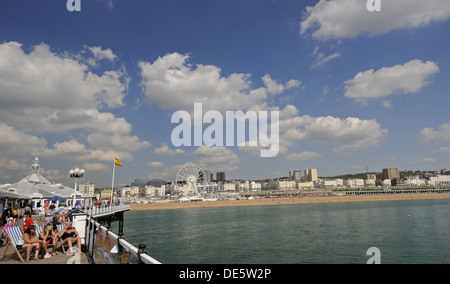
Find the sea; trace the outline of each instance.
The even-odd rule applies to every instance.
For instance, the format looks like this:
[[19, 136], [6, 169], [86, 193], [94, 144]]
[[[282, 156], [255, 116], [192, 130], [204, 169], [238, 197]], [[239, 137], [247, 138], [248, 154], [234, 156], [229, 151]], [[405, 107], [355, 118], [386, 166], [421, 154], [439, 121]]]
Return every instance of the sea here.
[[450, 200], [410, 200], [398, 201], [281, 205], [168, 210], [154, 211], [132, 211], [125, 214], [124, 232], [126, 240], [136, 246], [146, 243], [148, 254], [164, 264], [364, 264], [373, 261], [374, 255], [380, 264], [450, 264]]

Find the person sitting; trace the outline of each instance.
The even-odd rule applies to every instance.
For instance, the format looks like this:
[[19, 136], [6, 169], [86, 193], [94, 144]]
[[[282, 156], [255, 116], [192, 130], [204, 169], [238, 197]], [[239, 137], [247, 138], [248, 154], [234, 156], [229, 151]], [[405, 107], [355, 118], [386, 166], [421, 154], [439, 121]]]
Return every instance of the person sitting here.
[[18, 204], [15, 204], [12, 210], [11, 217], [13, 218], [12, 225], [14, 226], [19, 224], [19, 218], [20, 208]]
[[78, 233], [74, 226], [73, 226], [71, 222], [67, 222], [64, 229], [58, 234], [58, 239], [59, 237], [62, 241], [63, 245], [67, 244], [69, 247], [70, 251], [73, 257], [75, 254], [75, 252], [73, 252], [72, 245], [73, 242], [77, 242], [78, 249], [81, 255], [82, 254], [84, 253], [81, 251], [81, 238]]
[[24, 241], [23, 249], [24, 248], [26, 248], [27, 256], [26, 261], [30, 263], [30, 258], [32, 249], [35, 248], [35, 255], [34, 260], [39, 260], [38, 255], [39, 257], [39, 252], [41, 247], [42, 241], [37, 237], [36, 233], [36, 229], [35, 225], [31, 225], [27, 226], [26, 230], [22, 237]]
[[54, 231], [57, 231], [58, 230], [57, 225], [63, 224], [62, 223], [60, 219], [58, 214], [56, 217], [55, 215], [52, 219], [51, 223], [50, 223], [52, 226]]
[[70, 222], [70, 220], [66, 212], [64, 211], [63, 210], [61, 217], [61, 221], [64, 223]]
[[32, 220], [31, 215], [29, 212], [25, 212], [24, 215], [25, 219], [23, 227], [23, 232], [25, 232], [30, 225], [34, 225], [34, 221]]
[[[53, 229], [53, 228], [52, 224], [47, 224], [44, 228], [44, 230], [40, 233], [39, 238], [39, 239], [43, 241], [42, 244], [43, 249], [45, 250], [46, 254], [43, 258], [49, 258], [58, 254], [56, 253], [58, 239], [57, 235]], [[51, 255], [48, 251], [49, 246], [53, 248]]]

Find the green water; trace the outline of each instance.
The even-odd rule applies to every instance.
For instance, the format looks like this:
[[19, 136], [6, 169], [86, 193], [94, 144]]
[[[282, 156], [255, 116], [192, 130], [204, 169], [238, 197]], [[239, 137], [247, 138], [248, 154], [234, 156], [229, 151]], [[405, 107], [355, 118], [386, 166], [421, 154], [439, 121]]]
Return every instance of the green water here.
[[423, 201], [398, 201], [328, 204], [309, 204], [197, 209], [127, 212], [125, 217], [125, 239], [136, 246], [142, 243], [146, 244], [150, 255], [163, 263], [188, 264], [249, 264], [346, 263], [366, 263], [370, 257], [365, 254], [370, 247], [378, 247], [381, 252], [381, 263], [450, 263], [450, 200], [425, 200]]

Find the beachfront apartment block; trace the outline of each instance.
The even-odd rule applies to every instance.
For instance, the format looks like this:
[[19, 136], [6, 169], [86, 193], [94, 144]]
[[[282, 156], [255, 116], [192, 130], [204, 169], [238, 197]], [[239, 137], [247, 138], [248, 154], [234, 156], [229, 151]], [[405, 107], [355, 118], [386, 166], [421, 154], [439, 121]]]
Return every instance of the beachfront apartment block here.
[[290, 179], [300, 181], [301, 179], [301, 172], [296, 170], [292, 171], [289, 171], [289, 175]]
[[216, 181], [219, 183], [225, 183], [225, 172], [217, 172], [216, 175]]
[[367, 179], [363, 182], [365, 182], [365, 187], [375, 187], [376, 185], [376, 177], [372, 179]]
[[392, 181], [393, 180], [400, 180], [400, 172], [398, 168], [386, 168], [388, 169], [383, 169], [383, 179], [388, 179]]
[[408, 178], [407, 179], [405, 182], [405, 185], [410, 186], [425, 186], [427, 182], [426, 181], [425, 179], [417, 177]]
[[376, 180], [377, 178], [375, 174], [366, 174], [366, 180]]
[[236, 186], [235, 183], [223, 183], [219, 185], [220, 191], [234, 191], [236, 190]]
[[316, 168], [310, 168], [312, 169], [307, 169], [304, 171], [305, 177], [305, 181], [310, 182], [317, 182], [318, 180], [318, 172]]
[[278, 179], [276, 188], [279, 190], [284, 190], [297, 189], [297, 182], [294, 180], [279, 180]]
[[250, 190], [253, 191], [261, 191], [262, 189], [262, 184], [260, 183], [254, 182], [254, 181], [250, 183]]
[[146, 197], [160, 197], [165, 196], [166, 192], [166, 186], [164, 185], [158, 186], [148, 185], [144, 188], [143, 192]]
[[365, 181], [362, 179], [346, 179], [343, 184], [344, 186], [352, 188], [360, 187], [364, 187], [365, 185]]
[[439, 175], [435, 177], [430, 177], [429, 180], [429, 185], [438, 186], [446, 186], [450, 185], [450, 175]]

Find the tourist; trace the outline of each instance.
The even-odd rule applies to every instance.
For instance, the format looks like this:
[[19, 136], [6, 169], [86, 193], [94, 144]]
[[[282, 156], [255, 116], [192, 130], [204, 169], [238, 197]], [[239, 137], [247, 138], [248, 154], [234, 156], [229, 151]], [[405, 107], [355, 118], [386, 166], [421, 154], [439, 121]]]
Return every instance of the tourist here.
[[24, 213], [25, 219], [23, 227], [23, 231], [25, 232], [30, 225], [34, 225], [34, 221], [32, 220], [31, 215], [29, 212]]
[[52, 227], [54, 231], [57, 231], [58, 230], [57, 225], [63, 224], [62, 223], [60, 219], [59, 215], [56, 216], [54, 216], [51, 222]]
[[37, 236], [36, 233], [36, 227], [33, 225], [29, 225], [26, 229], [24, 234], [23, 235], [24, 245], [21, 247], [26, 248], [27, 254], [27, 256], [26, 261], [29, 262], [32, 249], [35, 248], [35, 255], [34, 260], [39, 260], [39, 258], [38, 257], [42, 242]]
[[15, 204], [12, 210], [11, 217], [13, 218], [12, 225], [14, 226], [19, 224], [19, 220], [20, 206], [17, 204]]
[[[42, 246], [44, 249], [46, 253], [44, 257], [45, 258], [49, 258], [58, 254], [56, 253], [58, 239], [57, 235], [53, 229], [53, 228], [52, 224], [47, 224], [44, 228], [44, 230], [40, 233], [39, 238], [42, 242]], [[48, 251], [49, 246], [53, 248], [51, 255]]]
[[49, 214], [49, 203], [50, 202], [46, 201], [45, 202], [44, 208], [45, 216], [48, 216]]
[[4, 208], [1, 202], [0, 204], [0, 226], [1, 228], [3, 224], [2, 219]]
[[[6, 233], [6, 229], [10, 227], [12, 227], [12, 218], [10, 217], [5, 220], [3, 220], [3, 237], [4, 237], [6, 241], [5, 245], [9, 244], [10, 243], [10, 239], [9, 239], [7, 234]], [[5, 207], [7, 206], [6, 204]]]
[[25, 212], [23, 213], [28, 212], [30, 213], [30, 216], [32, 216], [32, 209], [31, 204], [27, 203], [29, 204], [26, 204], [26, 205], [23, 211]]
[[67, 222], [64, 229], [58, 234], [58, 239], [59, 237], [62, 241], [63, 245], [67, 244], [69, 247], [70, 251], [73, 257], [75, 254], [75, 252], [73, 252], [72, 245], [73, 242], [77, 242], [78, 249], [80, 254], [84, 254], [81, 250], [81, 239], [77, 231], [71, 222]]
[[4, 206], [2, 218], [2, 222], [3, 226], [7, 224], [8, 220], [9, 219], [11, 214], [11, 210], [7, 204], [4, 205]]
[[63, 210], [61, 217], [61, 218], [62, 223], [66, 223], [71, 221], [70, 220], [67, 213], [64, 211]]

